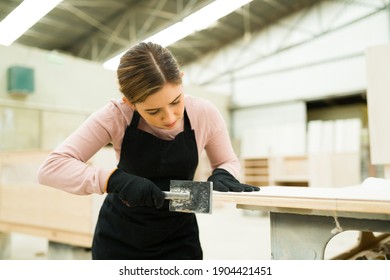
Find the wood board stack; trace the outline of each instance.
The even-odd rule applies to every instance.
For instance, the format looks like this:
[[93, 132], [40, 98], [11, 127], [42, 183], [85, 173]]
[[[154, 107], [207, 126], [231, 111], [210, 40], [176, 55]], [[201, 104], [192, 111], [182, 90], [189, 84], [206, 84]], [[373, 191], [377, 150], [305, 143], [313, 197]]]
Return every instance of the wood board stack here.
[[[17, 232], [46, 238], [52, 241], [83, 247], [90, 247], [99, 209], [104, 198], [104, 195], [96, 195], [80, 196], [71, 194], [49, 187], [40, 185], [37, 181], [37, 170], [49, 153], [41, 151], [24, 152], [5, 152], [0, 154], [0, 232]], [[112, 149], [104, 148], [90, 160], [90, 164], [110, 166], [115, 169], [115, 157]]]

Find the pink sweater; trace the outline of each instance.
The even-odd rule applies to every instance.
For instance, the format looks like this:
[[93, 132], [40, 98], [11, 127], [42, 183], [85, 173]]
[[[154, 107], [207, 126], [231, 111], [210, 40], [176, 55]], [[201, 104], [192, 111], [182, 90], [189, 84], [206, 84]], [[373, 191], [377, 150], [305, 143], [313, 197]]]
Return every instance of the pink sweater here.
[[[40, 184], [51, 186], [71, 193], [83, 195], [94, 193], [104, 194], [107, 181], [113, 170], [96, 167], [86, 163], [92, 156], [108, 144], [112, 142], [118, 161], [120, 154], [122, 141], [126, 128], [130, 123], [133, 115], [133, 110], [120, 99], [112, 101], [89, 117], [85, 122], [51, 153], [38, 170], [38, 180]], [[212, 169], [222, 168], [228, 171], [238, 178], [240, 171], [240, 163], [232, 148], [225, 122], [218, 110], [212, 103], [206, 100], [190, 96], [185, 96], [185, 105], [190, 122], [195, 134], [199, 157], [204, 149], [207, 153]], [[149, 126], [141, 117], [139, 128], [165, 140], [172, 139], [184, 129], [184, 119], [175, 130], [166, 130]]]

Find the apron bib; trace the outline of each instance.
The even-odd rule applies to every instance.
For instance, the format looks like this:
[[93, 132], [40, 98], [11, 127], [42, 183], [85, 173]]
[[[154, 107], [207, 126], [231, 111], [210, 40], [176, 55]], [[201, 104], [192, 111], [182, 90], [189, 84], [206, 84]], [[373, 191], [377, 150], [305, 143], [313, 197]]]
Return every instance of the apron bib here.
[[[163, 207], [159, 209], [144, 207], [129, 207], [123, 204], [117, 194], [111, 193], [106, 196], [100, 211], [93, 240], [92, 253], [93, 259], [184, 259], [202, 259], [203, 255], [199, 239], [199, 232], [195, 214], [191, 213], [169, 212], [169, 200], [165, 201]], [[180, 133], [172, 140], [162, 140], [149, 133], [138, 129], [140, 116], [138, 112], [134, 112], [133, 118], [124, 135], [118, 167], [131, 174], [147, 178], [152, 181], [163, 191], [170, 191], [170, 179], [181, 180], [193, 180], [198, 161], [198, 154], [194, 132], [191, 127], [186, 111], [184, 111], [184, 131]]]

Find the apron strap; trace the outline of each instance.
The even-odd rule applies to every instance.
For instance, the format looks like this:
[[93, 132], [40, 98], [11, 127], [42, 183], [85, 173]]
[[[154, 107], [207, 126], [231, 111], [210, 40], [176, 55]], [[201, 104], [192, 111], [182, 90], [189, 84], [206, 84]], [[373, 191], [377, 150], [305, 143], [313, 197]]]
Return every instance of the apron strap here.
[[187, 114], [186, 109], [184, 111], [184, 131], [186, 132], [190, 132], [192, 129], [190, 121]]
[[132, 119], [130, 124], [130, 128], [137, 129], [140, 117], [140, 114], [135, 110], [134, 110]]

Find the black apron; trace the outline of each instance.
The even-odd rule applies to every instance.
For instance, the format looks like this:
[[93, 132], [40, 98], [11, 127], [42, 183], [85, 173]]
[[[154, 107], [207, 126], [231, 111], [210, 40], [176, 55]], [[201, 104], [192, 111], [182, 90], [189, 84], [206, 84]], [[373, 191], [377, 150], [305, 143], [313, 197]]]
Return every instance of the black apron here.
[[[100, 211], [95, 231], [92, 248], [92, 259], [133, 259], [137, 260], [152, 259], [202, 259], [203, 255], [200, 243], [198, 226], [195, 214], [189, 213], [169, 212], [169, 200], [165, 201], [163, 207], [159, 209], [146, 207], [128, 207], [120, 200], [117, 194], [109, 193], [105, 199]], [[172, 140], [162, 140], [149, 133], [138, 129], [140, 116], [138, 112], [134, 112], [132, 120], [126, 130], [121, 149], [120, 159], [118, 167], [131, 174], [147, 178], [152, 181], [164, 191], [170, 191], [170, 179], [181, 180], [192, 180], [198, 163], [198, 154], [195, 135], [185, 110], [184, 113], [184, 131], [180, 133]]]

